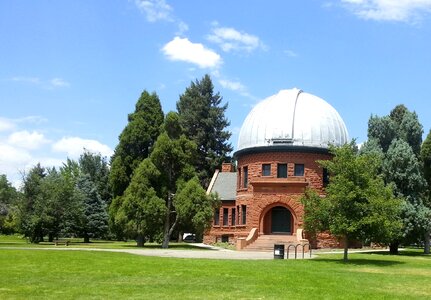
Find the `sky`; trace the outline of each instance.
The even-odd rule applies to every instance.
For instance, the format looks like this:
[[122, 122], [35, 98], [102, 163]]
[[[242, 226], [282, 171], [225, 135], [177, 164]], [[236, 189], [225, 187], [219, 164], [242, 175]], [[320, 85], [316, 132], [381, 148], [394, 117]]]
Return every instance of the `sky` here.
[[371, 115], [386, 115], [398, 104], [405, 104], [411, 111], [416, 111], [424, 128], [424, 138], [431, 128], [431, 0], [330, 0], [326, 1], [240, 0], [183, 1], [165, 0], [114, 0], [24, 1], [2, 0], [0, 4], [0, 174], [5, 174], [15, 186], [19, 186], [23, 174], [39, 162], [45, 167], [60, 166], [67, 158], [78, 159], [84, 148], [110, 157], [118, 142], [118, 136], [127, 124], [127, 118], [143, 90], [157, 93], [165, 113], [175, 109], [179, 97], [191, 83], [207, 74], [211, 76], [215, 89], [229, 105], [225, 115], [230, 121], [231, 143], [236, 148], [238, 134], [245, 117], [258, 102], [284, 89], [297, 88], [320, 97], [332, 105], [342, 117], [351, 137], [362, 143], [367, 139], [367, 122]]

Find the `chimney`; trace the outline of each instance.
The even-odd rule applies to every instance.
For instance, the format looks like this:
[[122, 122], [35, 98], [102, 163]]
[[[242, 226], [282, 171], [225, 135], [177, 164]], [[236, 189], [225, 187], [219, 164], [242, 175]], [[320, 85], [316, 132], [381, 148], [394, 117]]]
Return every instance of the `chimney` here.
[[222, 163], [222, 172], [234, 172], [234, 167], [232, 163]]

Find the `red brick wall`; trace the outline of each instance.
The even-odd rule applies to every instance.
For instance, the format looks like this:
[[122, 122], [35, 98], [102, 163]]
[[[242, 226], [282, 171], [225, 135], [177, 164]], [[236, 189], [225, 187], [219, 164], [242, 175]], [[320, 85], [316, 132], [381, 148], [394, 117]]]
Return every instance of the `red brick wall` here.
[[[244, 154], [239, 157], [237, 163], [238, 174], [236, 203], [223, 203], [220, 209], [220, 226], [213, 226], [204, 238], [204, 242], [211, 243], [215, 242], [217, 238], [223, 235], [230, 235], [230, 241], [235, 242], [238, 237], [246, 237], [252, 228], [259, 228], [259, 234], [267, 234], [265, 226], [265, 215], [272, 208], [276, 206], [282, 206], [288, 208], [292, 215], [292, 233], [296, 233], [296, 230], [303, 227], [303, 207], [300, 200], [306, 187], [310, 187], [316, 190], [321, 194], [324, 194], [323, 183], [323, 170], [318, 164], [317, 160], [327, 160], [331, 158], [330, 154], [292, 152], [267, 152], [261, 153]], [[229, 226], [222, 226], [222, 222], [223, 208], [228, 206], [230, 215], [232, 207], [239, 207], [240, 211], [235, 212], [241, 220], [241, 205], [247, 205], [247, 221], [245, 225], [238, 225], [232, 226], [229, 219]], [[288, 178], [277, 178], [277, 163], [287, 163], [288, 169]], [[304, 164], [304, 176], [294, 176], [294, 168], [295, 164]], [[271, 164], [271, 172], [270, 176], [262, 176], [262, 164]], [[244, 166], [248, 168], [248, 184], [247, 189], [243, 187]], [[329, 236], [322, 236], [322, 245], [326, 243], [323, 240], [328, 240], [328, 244], [334, 245], [334, 239]]]

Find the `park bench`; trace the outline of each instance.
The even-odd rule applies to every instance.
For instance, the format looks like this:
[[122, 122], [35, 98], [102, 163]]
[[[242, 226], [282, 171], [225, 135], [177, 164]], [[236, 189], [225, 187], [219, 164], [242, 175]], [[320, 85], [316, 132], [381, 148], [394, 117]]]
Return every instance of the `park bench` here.
[[55, 245], [55, 246], [62, 245], [68, 246], [70, 242], [69, 240], [60, 240], [58, 239], [53, 241]]

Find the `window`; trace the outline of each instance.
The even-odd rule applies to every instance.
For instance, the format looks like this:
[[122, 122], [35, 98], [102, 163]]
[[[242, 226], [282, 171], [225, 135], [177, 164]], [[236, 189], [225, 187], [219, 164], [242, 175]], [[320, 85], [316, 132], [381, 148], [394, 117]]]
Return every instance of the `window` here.
[[231, 215], [231, 224], [232, 226], [236, 225], [236, 209], [234, 208], [232, 208]]
[[244, 167], [243, 170], [243, 188], [247, 188], [248, 186], [248, 167]]
[[223, 226], [228, 226], [228, 208], [223, 208]]
[[246, 223], [246, 205], [241, 205], [242, 211], [242, 225], [245, 225]]
[[295, 164], [294, 171], [294, 176], [304, 176], [304, 164]]
[[262, 167], [262, 176], [270, 176], [271, 174], [271, 165], [269, 164], [263, 164]]
[[277, 167], [277, 177], [280, 178], [287, 178], [287, 164], [278, 164]]
[[323, 186], [326, 187], [329, 183], [329, 174], [327, 169], [325, 168], [323, 168]]
[[237, 209], [238, 210], [236, 210], [238, 214], [237, 217], [237, 224], [241, 224], [240, 221], [240, 207], [238, 204]]
[[219, 209], [215, 209], [214, 218], [214, 225], [219, 225], [220, 211]]
[[242, 175], [241, 168], [238, 168], [238, 176], [237, 187], [240, 188], [241, 188], [242, 179]]

